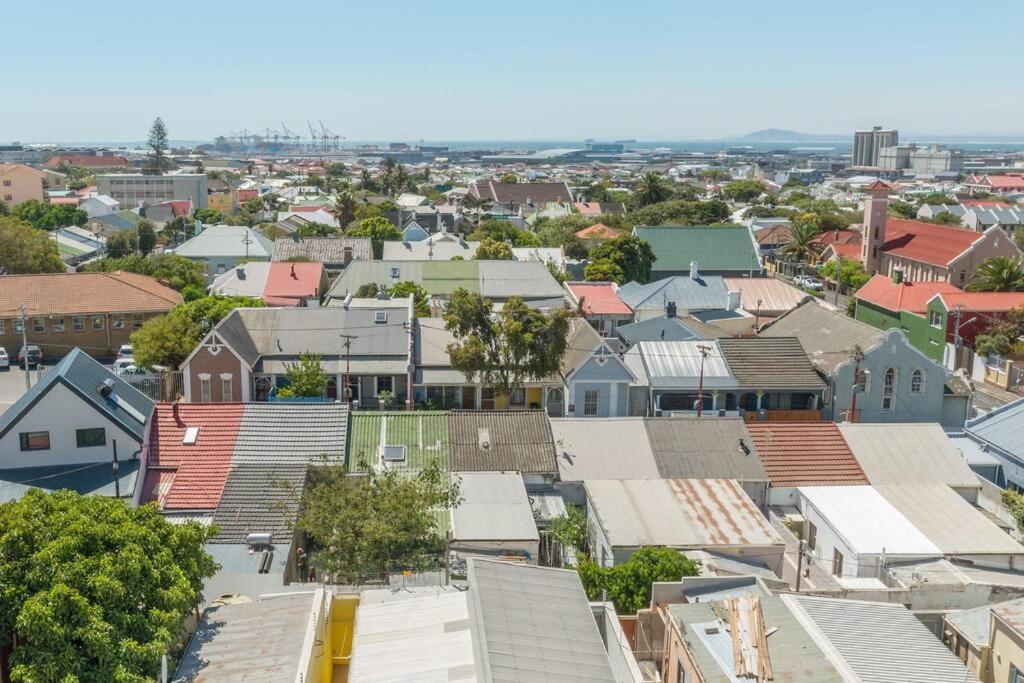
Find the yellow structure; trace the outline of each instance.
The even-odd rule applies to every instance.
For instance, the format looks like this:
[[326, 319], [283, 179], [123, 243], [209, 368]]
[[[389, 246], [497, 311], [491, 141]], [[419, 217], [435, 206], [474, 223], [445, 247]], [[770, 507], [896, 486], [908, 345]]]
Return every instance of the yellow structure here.
[[348, 670], [351, 654], [356, 615], [359, 602], [359, 594], [335, 594], [328, 591], [325, 597], [325, 612], [322, 619], [318, 620], [316, 642], [313, 655], [313, 671], [318, 672], [318, 683], [345, 683], [348, 678]]
[[982, 682], [995, 681], [1008, 681], [1012, 683], [1024, 676], [1024, 598], [994, 605], [991, 609], [992, 615], [990, 622], [988, 662], [981, 661], [981, 678]]
[[31, 167], [20, 164], [0, 164], [0, 203], [10, 206], [32, 199], [42, 201], [44, 197], [45, 174]]
[[234, 197], [234, 190], [224, 193], [212, 194], [208, 195], [207, 202], [208, 208], [227, 215], [232, 213], [235, 200]]

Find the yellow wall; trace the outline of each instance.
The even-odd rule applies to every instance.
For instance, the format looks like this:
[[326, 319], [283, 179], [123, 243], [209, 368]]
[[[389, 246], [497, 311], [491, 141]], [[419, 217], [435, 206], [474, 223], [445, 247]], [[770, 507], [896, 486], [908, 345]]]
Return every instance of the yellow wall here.
[[[536, 404], [543, 408], [543, 387], [528, 387], [526, 390], [526, 406], [516, 406], [516, 408], [529, 408], [531, 404]], [[498, 393], [495, 397], [495, 408], [498, 410], [506, 409], [506, 395]]]
[[347, 682], [349, 660], [351, 653], [356, 613], [359, 602], [359, 594], [332, 595], [324, 650], [328, 655], [319, 662], [320, 683]]
[[1024, 670], [1024, 639], [1020, 634], [1009, 628], [997, 618], [993, 618], [990, 633], [991, 665], [984, 680], [991, 681], [1008, 681], [1011, 664], [1019, 670]]
[[219, 212], [227, 214], [231, 212], [233, 203], [231, 193], [222, 193], [220, 194], [212, 194], [208, 195], [208, 208]]

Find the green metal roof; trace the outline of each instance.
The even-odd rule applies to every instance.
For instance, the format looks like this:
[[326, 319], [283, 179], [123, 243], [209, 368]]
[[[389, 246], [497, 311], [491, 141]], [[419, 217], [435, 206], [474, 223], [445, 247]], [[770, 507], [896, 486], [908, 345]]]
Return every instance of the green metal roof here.
[[638, 226], [633, 230], [636, 236], [650, 244], [656, 258], [654, 271], [674, 271], [683, 272], [689, 270], [691, 262], [697, 261], [699, 271], [735, 271], [760, 270], [761, 266], [754, 241], [748, 228], [744, 226]]
[[450, 294], [459, 288], [474, 292], [479, 292], [479, 267], [478, 262], [470, 260], [458, 261], [431, 261], [422, 263], [423, 285], [430, 294]]
[[365, 463], [375, 466], [380, 460], [381, 443], [391, 446], [406, 445], [406, 462], [398, 467], [404, 470], [419, 470], [431, 463], [437, 463], [442, 469], [447, 470], [449, 446], [447, 413], [443, 411], [390, 411], [386, 412], [352, 412], [348, 442], [348, 464], [351, 471], [366, 471]]

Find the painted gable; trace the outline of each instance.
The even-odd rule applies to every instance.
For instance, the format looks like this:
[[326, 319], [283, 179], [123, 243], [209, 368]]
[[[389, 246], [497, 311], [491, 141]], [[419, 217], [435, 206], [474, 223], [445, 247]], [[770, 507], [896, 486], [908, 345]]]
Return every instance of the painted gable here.
[[425, 240], [429, 237], [429, 234], [421, 227], [416, 223], [412, 221], [403, 231], [403, 241], [408, 242], [417, 242]]
[[616, 354], [600, 350], [586, 361], [572, 376], [572, 381], [576, 382], [589, 381], [610, 381], [629, 382], [633, 380], [633, 376]]

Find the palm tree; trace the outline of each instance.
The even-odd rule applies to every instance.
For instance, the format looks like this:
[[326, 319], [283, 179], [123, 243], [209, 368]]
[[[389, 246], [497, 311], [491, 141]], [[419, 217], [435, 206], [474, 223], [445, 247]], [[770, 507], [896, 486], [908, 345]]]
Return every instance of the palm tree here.
[[821, 246], [813, 241], [819, 233], [818, 226], [813, 222], [796, 220], [788, 228], [788, 234], [780, 248], [780, 253], [791, 260], [799, 262], [810, 261], [818, 252]]
[[355, 220], [355, 212], [358, 206], [358, 202], [353, 194], [347, 190], [339, 193], [335, 200], [334, 205], [335, 212], [340, 226], [344, 228]]
[[672, 192], [671, 188], [667, 185], [661, 175], [656, 172], [651, 171], [644, 174], [638, 181], [634, 191], [633, 198], [636, 206], [641, 207], [660, 202], [665, 201], [671, 196]]
[[1024, 258], [1013, 258], [1006, 256], [996, 256], [985, 260], [977, 269], [967, 287], [969, 291], [990, 292], [1019, 292], [1024, 291]]

